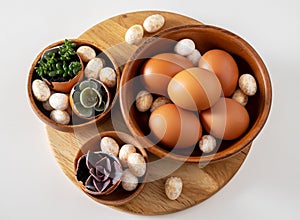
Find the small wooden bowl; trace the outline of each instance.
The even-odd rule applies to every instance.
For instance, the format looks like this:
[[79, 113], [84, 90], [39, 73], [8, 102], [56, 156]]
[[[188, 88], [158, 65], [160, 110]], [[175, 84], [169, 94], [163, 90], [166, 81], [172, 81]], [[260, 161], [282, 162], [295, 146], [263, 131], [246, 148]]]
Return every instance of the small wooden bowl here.
[[[168, 29], [159, 33], [139, 47], [129, 60], [123, 71], [121, 81], [120, 102], [123, 118], [131, 132], [150, 152], [160, 157], [168, 157], [179, 161], [192, 162], [200, 162], [205, 163], [211, 161], [218, 161], [229, 157], [239, 152], [252, 142], [262, 129], [267, 119], [271, 107], [272, 93], [271, 83], [267, 69], [257, 52], [244, 40], [238, 36], [226, 30], [216, 27], [208, 25], [187, 25]], [[137, 110], [134, 104], [134, 100], [137, 94], [144, 87], [136, 85], [144, 85], [140, 82], [130, 83], [131, 80], [140, 75], [141, 69], [145, 61], [156, 54], [167, 52], [172, 52], [176, 42], [184, 38], [189, 38], [194, 41], [198, 50], [202, 54], [211, 49], [221, 49], [230, 53], [237, 62], [240, 74], [247, 73], [253, 74], [257, 81], [258, 87], [258, 91], [254, 96], [249, 98], [249, 101], [246, 107], [250, 117], [250, 124], [248, 129], [240, 138], [230, 141], [222, 141], [217, 151], [213, 154], [202, 154], [197, 144], [194, 148], [183, 150], [173, 150], [172, 152], [166, 147], [159, 143], [157, 144], [149, 137], [150, 131], [148, 124], [150, 113], [142, 113]]]
[[[50, 119], [50, 112], [44, 109], [41, 102], [37, 101], [33, 95], [32, 88], [32, 82], [39, 77], [34, 68], [35, 67], [45, 51], [49, 49], [60, 45], [64, 43], [63, 40], [52, 44], [47, 47], [42, 51], [38, 55], [35, 59], [31, 66], [28, 77], [27, 84], [27, 91], [29, 98], [30, 103], [34, 112], [39, 118], [41, 120], [46, 124], [58, 130], [66, 132], [71, 132], [75, 129], [84, 127], [92, 124], [99, 123], [104, 120], [108, 117], [111, 110], [117, 99], [117, 94], [119, 90], [120, 82], [120, 77], [121, 73], [118, 65], [112, 56], [101, 48], [100, 46], [96, 44], [86, 40], [76, 39], [69, 39], [73, 42], [76, 43], [78, 47], [82, 45], [86, 45], [91, 47], [95, 50], [97, 55], [105, 60], [106, 65], [114, 69], [116, 73], [117, 77], [117, 82], [115, 87], [110, 89], [110, 104], [106, 111], [102, 114], [92, 120], [88, 120], [82, 119], [73, 114], [72, 115], [70, 122], [68, 125], [59, 124]], [[80, 81], [83, 77], [79, 78], [74, 82]], [[85, 67], [87, 63], [83, 63]]]
[[[147, 154], [145, 150], [139, 142], [134, 138], [126, 133], [114, 131], [107, 131], [100, 133], [92, 138], [84, 144], [78, 152], [74, 161], [74, 169], [76, 174], [78, 159], [89, 151], [100, 151], [100, 142], [103, 137], [110, 137], [114, 139], [118, 143], [120, 147], [124, 144], [131, 144], [135, 146], [138, 153], [142, 154], [147, 164], [148, 158]], [[137, 187], [134, 191], [127, 191], [122, 188], [121, 184], [112, 192], [110, 194], [97, 196], [89, 194], [83, 190], [83, 192], [96, 201], [103, 204], [116, 206], [121, 205], [128, 202], [133, 199], [140, 194], [144, 187], [146, 183], [148, 171], [148, 165], [145, 175], [139, 178], [139, 183]], [[79, 185], [80, 189], [82, 184], [78, 182], [78, 187]]]

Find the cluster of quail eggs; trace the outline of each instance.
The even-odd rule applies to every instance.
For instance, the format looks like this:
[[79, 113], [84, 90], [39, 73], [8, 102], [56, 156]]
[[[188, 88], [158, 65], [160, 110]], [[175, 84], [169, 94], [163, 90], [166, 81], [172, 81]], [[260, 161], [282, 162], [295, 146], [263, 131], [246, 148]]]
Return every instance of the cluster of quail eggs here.
[[[139, 182], [139, 178], [144, 176], [146, 172], [146, 162], [144, 158], [141, 154], [137, 152], [137, 150], [135, 146], [131, 144], [124, 144], [120, 147], [116, 140], [110, 137], [103, 137], [100, 142], [100, 148], [102, 152], [106, 153], [111, 154], [118, 158], [121, 163], [124, 170], [121, 179], [121, 184], [123, 189], [127, 191], [131, 191], [135, 190]], [[171, 200], [176, 200], [180, 195], [182, 191], [183, 185], [182, 178], [175, 176], [170, 176], [165, 183], [165, 193], [167, 197]]]
[[[131, 191], [135, 190], [139, 182], [139, 178], [144, 176], [146, 172], [146, 162], [144, 158], [141, 154], [137, 152], [137, 150], [135, 146], [131, 144], [125, 144], [120, 147], [118, 143], [113, 138], [109, 137], [103, 137], [100, 142], [100, 148], [102, 152], [106, 153], [111, 154], [118, 158], [122, 165], [124, 170], [121, 179], [121, 184], [123, 189], [127, 191]], [[180, 195], [182, 191], [183, 185], [182, 178], [175, 176], [170, 176], [165, 183], [165, 193], [167, 197], [171, 200], [176, 200]]]
[[134, 145], [130, 144], [125, 144], [120, 147], [118, 143], [113, 138], [109, 137], [103, 137], [100, 142], [100, 148], [102, 152], [112, 154], [117, 157], [118, 157], [124, 169], [121, 181], [122, 188], [127, 191], [131, 191], [135, 190], [139, 182], [139, 178], [144, 176], [146, 172], [146, 167], [147, 169], [145, 158], [139, 153]]
[[32, 84], [32, 89], [34, 97], [40, 102], [41, 102], [43, 107], [46, 111], [50, 112], [50, 118], [54, 121], [61, 124], [69, 124], [70, 120], [71, 110], [69, 104], [69, 96], [66, 94], [62, 93], [58, 93], [50, 90], [49, 86], [43, 81], [39, 79], [35, 79]]
[[165, 18], [162, 15], [158, 14], [154, 14], [149, 16], [143, 21], [143, 25], [137, 24], [131, 26], [126, 32], [125, 37], [125, 41], [129, 44], [139, 44], [142, 40], [144, 36], [144, 30], [149, 33], [153, 33], [159, 31], [163, 26], [165, 22]]

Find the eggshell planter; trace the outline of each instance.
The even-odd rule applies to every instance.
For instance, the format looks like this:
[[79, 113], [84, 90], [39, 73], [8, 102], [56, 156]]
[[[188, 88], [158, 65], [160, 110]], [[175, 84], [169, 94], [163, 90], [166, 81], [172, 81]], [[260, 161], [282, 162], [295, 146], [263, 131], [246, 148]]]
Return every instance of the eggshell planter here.
[[[78, 111], [75, 106], [73, 98], [74, 88], [73, 88], [70, 93], [70, 105], [72, 110], [76, 115], [78, 117], [85, 120], [90, 120], [94, 118], [97, 118], [99, 115], [92, 116], [87, 118], [87, 117], [82, 116]], [[100, 81], [96, 80], [93, 81], [97, 81], [97, 83], [103, 87], [106, 92], [107, 97], [107, 101], [104, 111], [105, 112], [109, 106], [110, 101], [111, 97], [110, 96], [110, 92], [106, 85], [104, 84]], [[76, 86], [76, 85], [77, 84], [73, 85]], [[101, 112], [100, 115], [102, 114]]]
[[50, 89], [51, 89], [57, 92], [61, 92], [66, 93], [70, 92], [72, 88], [75, 84], [83, 79], [84, 71], [84, 65], [81, 58], [77, 55], [79, 60], [82, 67], [82, 69], [78, 72], [76, 76], [71, 79], [67, 81], [61, 82], [54, 81], [44, 80], [46, 82]]
[[[82, 190], [83, 190], [89, 194], [96, 196], [107, 195], [108, 195], [113, 192], [113, 191], [117, 189], [121, 182], [121, 176], [120, 179], [118, 181], [111, 186], [105, 190], [101, 192], [99, 191], [93, 191], [89, 189], [84, 185], [82, 181], [78, 180], [78, 175], [77, 177], [77, 179], [78, 183]], [[117, 158], [113, 155], [98, 151], [98, 153], [108, 157], [112, 158], [112, 160], [116, 161], [118, 166], [122, 169], [122, 166], [118, 158]], [[76, 171], [75, 169], [76, 174], [77, 176], [80, 165], [80, 160], [82, 160], [82, 157], [81, 157], [77, 160], [77, 164], [75, 167]], [[85, 154], [82, 156], [86, 156], [86, 154]], [[87, 160], [87, 158], [84, 159]]]

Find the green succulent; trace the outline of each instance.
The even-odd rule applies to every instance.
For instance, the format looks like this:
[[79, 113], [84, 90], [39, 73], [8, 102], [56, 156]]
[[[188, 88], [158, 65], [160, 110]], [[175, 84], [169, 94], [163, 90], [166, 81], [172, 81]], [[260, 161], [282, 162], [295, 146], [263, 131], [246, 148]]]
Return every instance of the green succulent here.
[[35, 68], [36, 72], [40, 77], [45, 78], [51, 81], [66, 81], [72, 78], [77, 75], [82, 68], [81, 64], [75, 50], [76, 44], [66, 39], [63, 45], [62, 45], [57, 49], [53, 48], [46, 52], [38, 62]]
[[63, 60], [67, 61], [65, 60], [71, 60], [72, 56], [74, 56], [76, 53], [74, 49], [75, 47], [76, 49], [76, 44], [66, 39], [64, 44], [60, 47], [58, 53], [60, 56], [60, 60], [65, 61]]
[[79, 115], [85, 118], [90, 118], [96, 116], [97, 116], [105, 111], [107, 107], [108, 101], [108, 95], [105, 89], [102, 84], [101, 84], [97, 81], [92, 79], [88, 79], [83, 81], [75, 86], [73, 91], [71, 95], [74, 103], [74, 108], [78, 111]]

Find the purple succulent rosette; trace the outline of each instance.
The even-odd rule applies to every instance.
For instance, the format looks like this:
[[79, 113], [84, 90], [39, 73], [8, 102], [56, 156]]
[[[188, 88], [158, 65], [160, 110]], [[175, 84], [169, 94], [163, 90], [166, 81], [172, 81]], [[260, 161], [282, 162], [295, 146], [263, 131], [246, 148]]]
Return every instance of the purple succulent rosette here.
[[87, 193], [98, 194], [106, 194], [112, 189], [119, 183], [122, 176], [122, 167], [120, 163], [116, 157], [112, 155], [100, 151], [96, 152], [87, 151], [87, 153], [79, 158], [77, 165], [76, 175], [77, 181], [82, 182], [86, 189]]

